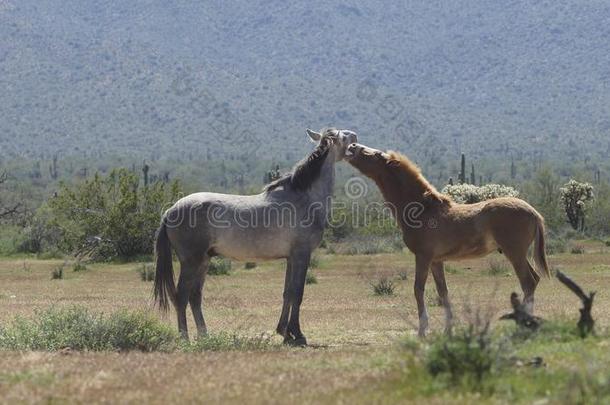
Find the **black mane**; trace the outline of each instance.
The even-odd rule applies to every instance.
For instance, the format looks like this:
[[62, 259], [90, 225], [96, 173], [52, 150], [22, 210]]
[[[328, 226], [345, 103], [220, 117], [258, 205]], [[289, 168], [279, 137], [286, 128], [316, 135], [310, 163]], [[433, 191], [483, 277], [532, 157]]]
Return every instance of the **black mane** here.
[[328, 131], [326, 131], [319, 144], [307, 157], [295, 165], [290, 173], [285, 174], [280, 178], [272, 182], [265, 186], [264, 191], [269, 192], [281, 186], [287, 186], [297, 191], [307, 191], [319, 177], [321, 172], [322, 167], [329, 153], [332, 140], [326, 135]]

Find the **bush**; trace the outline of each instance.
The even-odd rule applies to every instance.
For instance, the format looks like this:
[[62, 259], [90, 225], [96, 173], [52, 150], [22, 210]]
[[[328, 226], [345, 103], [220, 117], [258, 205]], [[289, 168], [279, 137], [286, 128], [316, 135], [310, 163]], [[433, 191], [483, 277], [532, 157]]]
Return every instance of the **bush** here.
[[471, 204], [482, 201], [500, 197], [519, 197], [519, 192], [512, 187], [498, 184], [487, 184], [479, 187], [471, 184], [460, 184], [456, 185], [447, 185], [442, 189], [442, 193], [449, 195], [456, 203]]
[[317, 284], [317, 279], [315, 275], [309, 271], [308, 271], [306, 275], [306, 277], [305, 284], [309, 285], [310, 284]]
[[567, 248], [567, 243], [562, 239], [551, 238], [546, 241], [546, 250], [547, 254], [552, 255], [566, 252]]
[[510, 275], [510, 269], [505, 259], [501, 258], [490, 258], [488, 261], [488, 274], [492, 276], [505, 276]]
[[213, 257], [210, 261], [207, 274], [212, 275], [229, 275], [231, 270], [232, 264], [230, 260], [223, 258], [217, 257]]
[[576, 244], [571, 247], [570, 253], [575, 254], [583, 254], [585, 253], [585, 249], [583, 245]]
[[17, 317], [8, 327], [0, 330], [0, 349], [11, 350], [37, 350], [54, 351], [66, 348], [77, 350], [103, 351], [108, 350], [137, 350], [144, 351], [167, 350], [175, 344], [178, 335], [170, 327], [161, 323], [155, 318], [143, 312], [118, 311], [106, 317], [94, 314], [82, 307], [52, 308], [35, 314], [36, 318], [32, 320]]
[[85, 271], [87, 270], [87, 266], [79, 261], [78, 261], [76, 262], [75, 262], [72, 268], [73, 271], [76, 272]]
[[51, 277], [53, 280], [58, 279], [63, 279], [63, 274], [64, 266], [63, 264], [52, 270]]
[[425, 361], [427, 370], [432, 376], [444, 378], [451, 386], [468, 386], [476, 389], [480, 388], [484, 379], [493, 373], [500, 370], [509, 364], [508, 341], [504, 340], [494, 339], [490, 331], [488, 322], [478, 326], [472, 323], [451, 336], [442, 335], [433, 340], [427, 352]]
[[388, 295], [389, 296], [394, 294], [395, 286], [392, 280], [385, 276], [381, 276], [377, 281], [371, 284], [374, 294], [378, 296]]
[[309, 268], [312, 269], [319, 268], [320, 264], [320, 258], [316, 255], [312, 255], [310, 259]]
[[407, 280], [408, 276], [408, 275], [407, 271], [399, 271], [397, 274], [397, 278], [400, 280]]
[[159, 182], [144, 186], [136, 173], [126, 169], [115, 169], [105, 177], [96, 174], [82, 183], [72, 186], [61, 183], [58, 195], [48, 201], [48, 207], [43, 207], [40, 211], [46, 213], [45, 221], [46, 233], [57, 234], [58, 247], [65, 252], [83, 252], [98, 260], [107, 260], [116, 258], [129, 259], [139, 255], [152, 253], [153, 241], [155, 231], [159, 224], [160, 214], [167, 204], [177, 199], [181, 191], [179, 183], [175, 182], [169, 185]]
[[155, 279], [155, 269], [153, 265], [151, 264], [142, 264], [141, 266], [137, 268], [137, 271], [142, 281], [154, 281]]
[[246, 262], [244, 266], [245, 269], [253, 269], [257, 267], [257, 263], [253, 262]]

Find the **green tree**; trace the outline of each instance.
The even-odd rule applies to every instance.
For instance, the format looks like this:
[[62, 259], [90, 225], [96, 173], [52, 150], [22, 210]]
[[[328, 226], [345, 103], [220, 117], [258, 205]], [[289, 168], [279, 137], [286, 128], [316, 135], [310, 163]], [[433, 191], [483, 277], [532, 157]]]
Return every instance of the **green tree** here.
[[124, 169], [115, 169], [108, 176], [103, 177], [97, 173], [91, 178], [75, 186], [69, 186], [62, 183], [56, 196], [48, 202], [50, 214], [48, 226], [57, 229], [60, 235], [59, 248], [66, 252], [88, 252], [96, 259], [105, 260], [115, 258], [128, 259], [138, 255], [152, 253], [154, 234], [163, 211], [181, 195], [181, 185], [176, 181], [168, 185], [162, 182], [156, 182], [145, 186], [141, 184], [139, 178], [134, 172]]

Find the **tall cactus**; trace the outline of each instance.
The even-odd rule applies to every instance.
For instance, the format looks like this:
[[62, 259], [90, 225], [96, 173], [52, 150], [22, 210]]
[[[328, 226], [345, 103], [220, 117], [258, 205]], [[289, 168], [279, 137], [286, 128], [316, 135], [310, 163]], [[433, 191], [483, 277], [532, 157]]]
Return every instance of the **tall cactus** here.
[[49, 170], [51, 178], [53, 179], [57, 179], [58, 177], [58, 165], [57, 163], [58, 157], [56, 153], [53, 157], [53, 159], [51, 165], [49, 166]]
[[477, 184], [476, 183], [475, 168], [474, 163], [471, 163], [471, 167], [470, 182], [473, 185]]
[[462, 184], [466, 183], [466, 176], [465, 172], [466, 162], [465, 154], [463, 152], [461, 155], [461, 170], [459, 174], [458, 180], [460, 184]]
[[147, 187], [149, 183], [149, 170], [150, 168], [148, 164], [144, 160], [142, 168], [144, 179], [144, 186]]

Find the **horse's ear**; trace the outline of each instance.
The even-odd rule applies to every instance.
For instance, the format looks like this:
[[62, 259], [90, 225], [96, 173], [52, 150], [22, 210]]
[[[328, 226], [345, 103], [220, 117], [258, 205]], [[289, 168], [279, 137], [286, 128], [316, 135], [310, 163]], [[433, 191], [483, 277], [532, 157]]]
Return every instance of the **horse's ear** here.
[[306, 129], [306, 132], [313, 141], [318, 142], [322, 137], [322, 135], [321, 134], [316, 132], [309, 129]]

